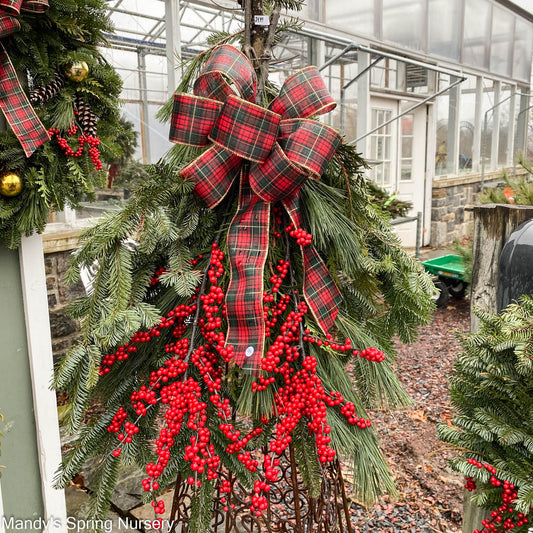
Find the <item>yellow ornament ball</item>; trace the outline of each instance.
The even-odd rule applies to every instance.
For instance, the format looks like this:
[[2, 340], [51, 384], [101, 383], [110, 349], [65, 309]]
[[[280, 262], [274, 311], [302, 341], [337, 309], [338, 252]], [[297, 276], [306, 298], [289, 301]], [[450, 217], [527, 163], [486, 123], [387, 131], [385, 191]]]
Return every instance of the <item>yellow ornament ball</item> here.
[[76, 82], [80, 82], [84, 80], [88, 76], [89, 72], [89, 67], [85, 61], [78, 61], [80, 62], [75, 62], [68, 68], [66, 73], [69, 79]]
[[12, 173], [7, 173], [0, 176], [0, 195], [7, 197], [12, 197], [17, 196], [21, 192], [23, 187], [23, 183], [22, 179], [19, 175]]

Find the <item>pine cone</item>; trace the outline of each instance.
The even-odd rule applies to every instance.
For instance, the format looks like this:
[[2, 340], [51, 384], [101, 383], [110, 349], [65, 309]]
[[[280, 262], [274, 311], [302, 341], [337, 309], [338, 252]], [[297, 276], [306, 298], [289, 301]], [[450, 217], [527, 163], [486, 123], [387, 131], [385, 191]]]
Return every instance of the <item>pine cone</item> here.
[[77, 112], [77, 122], [80, 127], [85, 135], [93, 137], [97, 137], [96, 115], [92, 111], [87, 103], [83, 99], [78, 93], [75, 97], [75, 108]]
[[31, 91], [29, 97], [30, 102], [34, 105], [39, 105], [44, 103], [58, 94], [62, 88], [64, 84], [64, 75], [57, 71], [54, 74], [54, 79], [47, 85], [43, 87], [38, 87]]

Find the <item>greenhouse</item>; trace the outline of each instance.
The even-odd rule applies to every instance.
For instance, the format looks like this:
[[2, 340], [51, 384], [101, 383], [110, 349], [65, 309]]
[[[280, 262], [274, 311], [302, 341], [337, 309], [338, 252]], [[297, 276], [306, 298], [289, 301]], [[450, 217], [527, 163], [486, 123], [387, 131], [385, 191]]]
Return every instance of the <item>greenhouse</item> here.
[[0, 0], [0, 527], [0, 533], [103, 533], [532, 533], [533, 514], [533, 0], [15, 0]]
[[[509, 1], [483, 0], [415, 0], [364, 0], [348, 11], [344, 2], [311, 0], [296, 15], [305, 21], [300, 30], [289, 32], [278, 47], [271, 74], [281, 81], [303, 66], [317, 64], [339, 106], [326, 119], [372, 163], [371, 177], [376, 183], [413, 204], [411, 215], [422, 212], [423, 244], [441, 246], [465, 235], [471, 218], [464, 208], [472, 203], [482, 189], [503, 168], [515, 168], [519, 152], [525, 153], [527, 145], [533, 39], [533, 18], [530, 12]], [[175, 89], [180, 71], [180, 58], [185, 60], [206, 48], [209, 35], [214, 32], [232, 32], [242, 24], [243, 11], [236, 3], [226, 2], [140, 2], [125, 0], [109, 4], [116, 33], [109, 36], [110, 48], [104, 52], [124, 80], [125, 115], [142, 134], [137, 156], [145, 162], [154, 162], [169, 149], [165, 127], [154, 116]], [[398, 227], [401, 236], [407, 246], [415, 247], [416, 222]], [[445, 196], [455, 201], [453, 212]]]

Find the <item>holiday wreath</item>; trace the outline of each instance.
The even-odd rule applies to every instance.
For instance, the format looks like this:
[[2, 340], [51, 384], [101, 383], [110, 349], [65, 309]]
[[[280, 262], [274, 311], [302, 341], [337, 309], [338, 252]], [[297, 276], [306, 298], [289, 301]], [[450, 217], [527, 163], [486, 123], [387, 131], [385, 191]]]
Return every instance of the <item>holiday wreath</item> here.
[[121, 88], [121, 80], [111, 66], [103, 59], [97, 47], [105, 43], [104, 32], [110, 30], [106, 3], [99, 0], [50, 0], [0, 0], [0, 105], [7, 124], [0, 129], [0, 240], [9, 247], [16, 248], [22, 235], [43, 231], [51, 210], [60, 211], [67, 205], [74, 206], [103, 181], [102, 160], [114, 160], [121, 156], [121, 143], [114, 142], [121, 134], [118, 98]]

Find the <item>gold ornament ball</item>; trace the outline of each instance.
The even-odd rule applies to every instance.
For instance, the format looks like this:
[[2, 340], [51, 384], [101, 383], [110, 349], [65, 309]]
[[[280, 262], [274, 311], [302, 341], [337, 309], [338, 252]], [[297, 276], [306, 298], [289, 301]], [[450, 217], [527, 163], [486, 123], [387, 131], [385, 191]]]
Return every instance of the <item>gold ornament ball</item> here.
[[0, 195], [7, 197], [12, 197], [17, 196], [21, 192], [23, 187], [23, 183], [22, 179], [19, 175], [11, 173], [7, 173], [0, 176]]
[[89, 73], [89, 67], [85, 61], [81, 61], [79, 62], [74, 62], [69, 68], [66, 73], [70, 80], [77, 82], [81, 82], [86, 78]]

